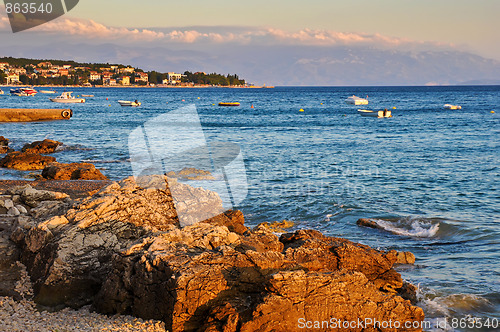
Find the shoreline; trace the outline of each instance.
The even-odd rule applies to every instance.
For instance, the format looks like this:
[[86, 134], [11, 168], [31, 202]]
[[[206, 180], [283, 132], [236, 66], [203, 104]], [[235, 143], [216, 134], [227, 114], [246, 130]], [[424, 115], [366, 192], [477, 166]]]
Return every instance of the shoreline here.
[[87, 197], [113, 182], [109, 180], [0, 180], [0, 195], [4, 194], [11, 188], [29, 185], [35, 189], [42, 190], [62, 192], [69, 195], [70, 198], [74, 199]]
[[242, 89], [270, 89], [275, 87], [273, 86], [224, 86], [202, 85], [197, 85], [175, 86], [166, 85], [144, 86], [135, 86], [109, 85], [84, 86], [78, 85], [0, 85], [0, 87], [19, 87], [28, 86], [36, 88], [219, 88]]

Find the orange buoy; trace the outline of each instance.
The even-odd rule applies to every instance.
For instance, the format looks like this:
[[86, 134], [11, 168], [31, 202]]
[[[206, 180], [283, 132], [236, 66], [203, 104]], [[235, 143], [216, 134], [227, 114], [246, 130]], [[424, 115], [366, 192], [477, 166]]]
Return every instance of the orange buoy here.
[[254, 107], [253, 103], [251, 106], [252, 110]]

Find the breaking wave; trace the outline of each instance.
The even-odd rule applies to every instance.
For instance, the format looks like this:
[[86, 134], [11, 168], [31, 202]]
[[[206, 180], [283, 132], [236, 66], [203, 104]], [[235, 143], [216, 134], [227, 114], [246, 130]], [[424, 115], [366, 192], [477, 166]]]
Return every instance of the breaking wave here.
[[377, 225], [382, 229], [395, 234], [404, 236], [424, 238], [430, 238], [436, 236], [439, 230], [440, 224], [435, 222], [424, 220], [418, 219], [405, 218], [395, 221], [390, 221], [378, 219], [374, 219]]

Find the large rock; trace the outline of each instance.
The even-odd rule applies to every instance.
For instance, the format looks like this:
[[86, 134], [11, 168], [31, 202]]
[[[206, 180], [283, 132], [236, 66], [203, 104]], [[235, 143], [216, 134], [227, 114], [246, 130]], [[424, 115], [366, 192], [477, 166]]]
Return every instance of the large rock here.
[[48, 165], [56, 161], [56, 158], [49, 156], [43, 156], [39, 154], [34, 153], [12, 152], [3, 157], [0, 161], [0, 167], [13, 169], [25, 171], [32, 170], [39, 170], [44, 169]]
[[[303, 237], [304, 231], [288, 235], [296, 241], [267, 250], [246, 249], [242, 246], [252, 234], [240, 235], [230, 232], [227, 228], [200, 223], [180, 230], [173, 230], [146, 240], [114, 256], [113, 268], [95, 301], [96, 308], [105, 313], [128, 313], [144, 318], [162, 319], [171, 331], [296, 331], [301, 318], [314, 321], [372, 319], [380, 321], [397, 321], [403, 326], [404, 322], [422, 321], [424, 317], [423, 311], [398, 295], [394, 290], [393, 285], [403, 286], [400, 277], [391, 267], [393, 253], [383, 253], [346, 240], [324, 237], [314, 232], [305, 232], [313, 235], [313, 243], [297, 243]], [[303, 244], [306, 251], [312, 247], [318, 250], [310, 252], [312, 259], [324, 258], [316, 268], [310, 268], [309, 259], [304, 257], [292, 257], [290, 250], [298, 250]], [[264, 227], [259, 227], [255, 232], [270, 232]], [[329, 264], [323, 255], [335, 260]], [[266, 233], [270, 236], [278, 240], [277, 236]]]
[[93, 164], [87, 163], [73, 163], [69, 164], [57, 163], [53, 163], [42, 169], [42, 177], [46, 179], [61, 180], [107, 180], [107, 177], [102, 174]]
[[178, 222], [172, 199], [167, 189], [144, 189], [135, 182], [132, 177], [117, 183], [112, 183], [94, 195], [80, 202], [76, 205], [50, 200], [39, 203], [37, 207], [31, 210], [32, 224], [19, 225], [12, 237], [23, 249], [22, 257], [35, 284], [36, 299], [39, 303], [50, 306], [65, 305], [76, 307], [91, 302], [109, 272], [111, 258], [114, 253], [127, 249], [137, 241], [154, 233], [177, 228]]
[[[132, 314], [138, 317], [162, 319], [170, 331], [297, 331], [302, 319], [317, 321], [368, 319], [403, 323], [424, 320], [423, 311], [401, 296], [414, 299], [415, 289], [404, 283], [393, 267], [397, 259], [396, 251], [383, 252], [343, 239], [328, 237], [316, 231], [301, 230], [278, 237], [262, 224], [251, 230], [245, 227], [243, 215], [238, 211], [228, 211], [204, 221], [181, 227], [175, 208], [177, 204], [171, 196], [171, 189], [177, 185], [179, 191], [190, 191], [185, 186], [160, 175], [146, 181], [130, 178], [109, 185], [91, 197], [71, 204], [61, 214], [61, 205], [44, 210], [43, 203], [31, 210], [32, 221], [19, 224], [11, 237], [22, 249], [21, 258], [27, 267], [35, 286], [35, 298], [40, 304], [54, 306], [60, 305], [81, 306], [92, 302], [98, 311], [109, 314]], [[213, 213], [219, 210], [220, 200], [213, 202], [213, 193], [198, 191], [198, 203], [188, 202], [206, 210], [208, 201], [215, 206]], [[367, 326], [366, 331], [377, 330]]]
[[49, 154], [55, 152], [59, 146], [63, 145], [63, 143], [57, 141], [46, 139], [42, 141], [36, 141], [30, 144], [25, 144], [21, 151], [26, 153], [30, 153]]

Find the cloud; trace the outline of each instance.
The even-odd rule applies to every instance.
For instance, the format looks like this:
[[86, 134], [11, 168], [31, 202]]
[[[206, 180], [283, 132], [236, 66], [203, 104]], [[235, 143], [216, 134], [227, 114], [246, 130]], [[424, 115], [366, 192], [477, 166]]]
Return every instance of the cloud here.
[[[241, 27], [218, 27], [214, 29], [210, 27], [183, 28], [141, 29], [118, 27], [111, 27], [91, 20], [74, 18], [69, 16], [64, 16], [53, 21], [49, 22], [31, 30], [31, 33], [40, 33], [55, 34], [63, 36], [77, 36], [81, 39], [106, 41], [147, 42], [178, 43], [183, 44], [206, 43], [222, 44], [227, 43], [247, 44], [292, 45], [327, 46], [348, 45], [365, 45], [374, 44], [378, 46], [395, 47], [406, 45], [422, 45], [427, 43], [403, 38], [392, 37], [379, 34], [357, 33], [350, 33], [327, 30], [304, 29], [299, 31], [287, 31], [275, 28]], [[0, 17], [0, 30], [10, 30], [7, 17]]]

